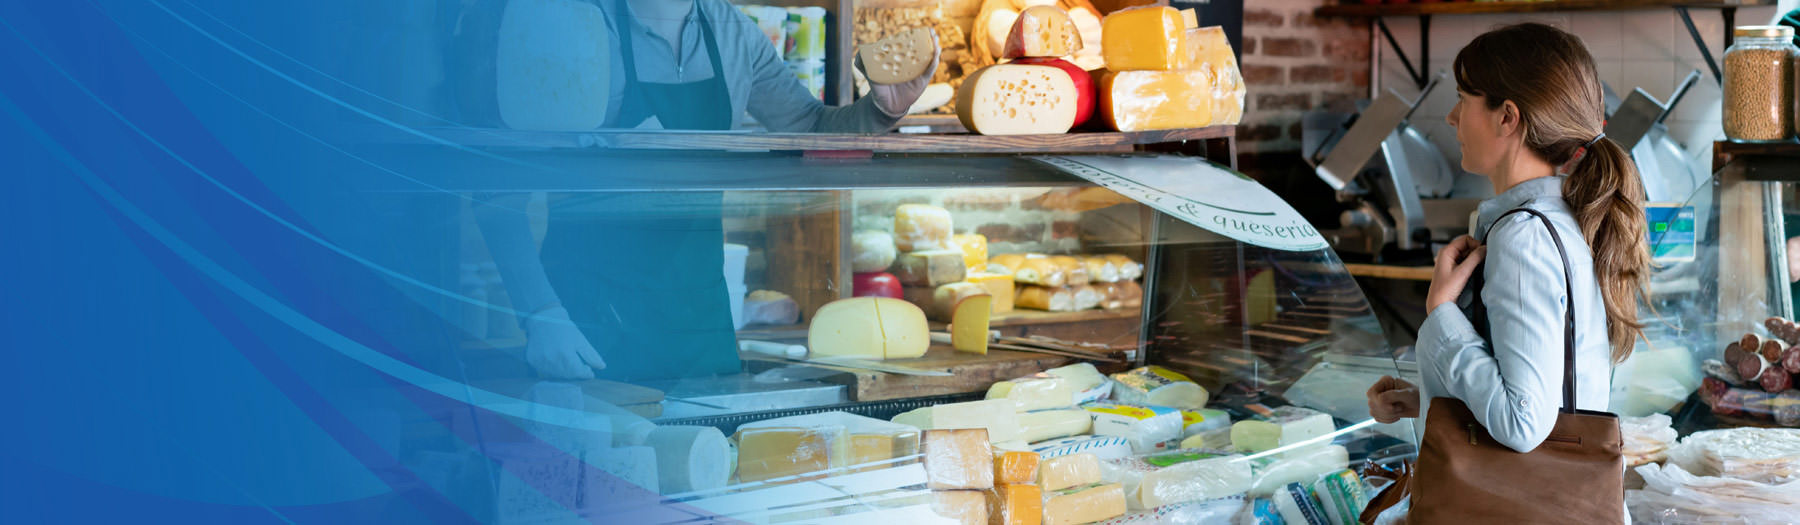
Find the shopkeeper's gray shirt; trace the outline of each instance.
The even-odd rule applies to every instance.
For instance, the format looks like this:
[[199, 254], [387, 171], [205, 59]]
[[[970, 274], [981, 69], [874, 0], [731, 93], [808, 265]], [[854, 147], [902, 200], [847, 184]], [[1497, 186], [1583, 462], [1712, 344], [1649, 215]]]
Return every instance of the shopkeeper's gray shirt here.
[[[892, 128], [902, 115], [887, 115], [871, 97], [863, 97], [850, 106], [830, 107], [813, 97], [788, 68], [768, 38], [754, 22], [725, 0], [695, 0], [695, 9], [690, 12], [682, 30], [679, 60], [670, 44], [634, 17], [632, 26], [634, 55], [640, 83], [689, 83], [714, 77], [697, 13], [704, 12], [714, 30], [731, 105], [733, 129], [742, 126], [746, 111], [759, 123], [773, 132], [883, 132]], [[605, 127], [634, 127], [640, 123], [616, 123], [624, 97], [626, 81], [623, 60], [612, 60], [611, 87]], [[589, 0], [605, 11], [610, 46], [622, 52], [616, 29], [614, 9], [630, 7], [621, 0]]]
[[[1531, 179], [1480, 203], [1474, 236], [1488, 246], [1481, 297], [1487, 308], [1491, 341], [1482, 339], [1458, 305], [1443, 304], [1429, 313], [1420, 330], [1416, 346], [1425, 402], [1434, 397], [1453, 397], [1464, 401], [1497, 441], [1523, 453], [1534, 449], [1550, 434], [1562, 403], [1565, 294], [1563, 265], [1548, 229], [1536, 217], [1523, 212], [1510, 215], [1487, 235], [1488, 229], [1504, 212], [1523, 206], [1542, 212], [1556, 226], [1572, 267], [1576, 330], [1577, 408], [1604, 412], [1609, 406], [1611, 359], [1604, 307], [1594, 273], [1591, 251], [1561, 194], [1562, 177]], [[1473, 293], [1467, 289], [1458, 303], [1466, 308]]]

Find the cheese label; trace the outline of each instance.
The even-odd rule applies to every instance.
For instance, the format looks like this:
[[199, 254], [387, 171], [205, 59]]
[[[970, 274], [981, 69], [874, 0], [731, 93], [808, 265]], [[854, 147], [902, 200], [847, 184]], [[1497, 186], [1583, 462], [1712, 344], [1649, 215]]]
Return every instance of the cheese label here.
[[1167, 467], [1183, 463], [1230, 455], [1227, 453], [1204, 450], [1179, 450], [1169, 452], [1153, 454], [1143, 457], [1142, 461], [1156, 467]]
[[1109, 460], [1127, 457], [1131, 454], [1130, 442], [1123, 437], [1113, 436], [1091, 435], [1087, 436], [1078, 436], [1041, 442], [1032, 445], [1032, 451], [1038, 453], [1043, 460], [1077, 453], [1090, 453], [1103, 460]]
[[1160, 415], [1179, 412], [1166, 407], [1151, 407], [1124, 405], [1109, 403], [1093, 403], [1084, 407], [1087, 411], [1101, 414], [1116, 415], [1139, 420], [1148, 419]]

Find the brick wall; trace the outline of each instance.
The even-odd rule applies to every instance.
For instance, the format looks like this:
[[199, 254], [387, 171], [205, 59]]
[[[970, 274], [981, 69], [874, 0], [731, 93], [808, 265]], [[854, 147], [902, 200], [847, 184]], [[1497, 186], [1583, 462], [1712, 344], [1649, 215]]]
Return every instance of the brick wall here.
[[1246, 154], [1295, 152], [1300, 149], [1300, 119], [1305, 111], [1324, 105], [1348, 112], [1355, 100], [1367, 97], [1369, 85], [1370, 38], [1368, 21], [1312, 17], [1312, 10], [1330, 0], [1258, 0], [1245, 3], [1240, 67], [1247, 83], [1246, 111], [1238, 132], [1239, 152]]
[[1048, 210], [1036, 205], [1036, 199], [1048, 190], [1041, 188], [984, 188], [953, 190], [873, 190], [857, 191], [853, 193], [854, 229], [892, 232], [894, 210], [903, 203], [930, 204], [945, 208], [952, 214], [954, 234], [978, 233], [988, 237], [991, 254], [1031, 252], [1056, 253], [1073, 253], [1079, 251], [1082, 213]]

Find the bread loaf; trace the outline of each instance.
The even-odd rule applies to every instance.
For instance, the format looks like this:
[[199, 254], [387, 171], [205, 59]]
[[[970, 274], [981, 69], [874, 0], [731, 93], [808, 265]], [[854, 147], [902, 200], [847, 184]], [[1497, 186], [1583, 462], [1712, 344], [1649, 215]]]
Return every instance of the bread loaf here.
[[1090, 284], [1090, 277], [1085, 264], [1077, 257], [1063, 255], [1050, 257], [1051, 261], [1061, 268], [1065, 276], [1065, 285], [1072, 287]]
[[1048, 258], [1026, 258], [1014, 273], [1016, 282], [1021, 283], [1056, 288], [1063, 287], [1067, 282], [1067, 277], [1061, 266], [1056, 264]]
[[1026, 285], [1019, 287], [1015, 300], [1016, 307], [1058, 312], [1066, 312], [1075, 310], [1074, 294], [1067, 288], [1055, 288]]
[[1090, 256], [1082, 258], [1086, 269], [1090, 282], [1105, 283], [1113, 283], [1120, 280], [1119, 269], [1117, 265], [1103, 256]]
[[1142, 265], [1126, 256], [1117, 254], [1110, 254], [1105, 257], [1119, 268], [1120, 280], [1135, 280], [1142, 276]]

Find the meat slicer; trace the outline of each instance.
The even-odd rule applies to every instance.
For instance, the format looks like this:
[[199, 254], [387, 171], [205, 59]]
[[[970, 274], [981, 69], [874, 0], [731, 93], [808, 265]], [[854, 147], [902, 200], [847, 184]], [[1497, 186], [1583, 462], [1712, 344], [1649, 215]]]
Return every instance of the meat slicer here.
[[[1307, 113], [1302, 124], [1302, 154], [1317, 176], [1334, 190], [1337, 202], [1344, 206], [1336, 225], [1320, 224], [1320, 230], [1338, 253], [1379, 259], [1428, 256], [1433, 234], [1423, 197], [1448, 197], [1461, 170], [1453, 168], [1439, 149], [1421, 132], [1407, 123], [1407, 119], [1443, 80], [1442, 73], [1428, 84], [1417, 98], [1409, 100], [1388, 89], [1354, 116], [1322, 112]], [[1450, 217], [1451, 227], [1467, 228], [1466, 211], [1463, 217]]]

